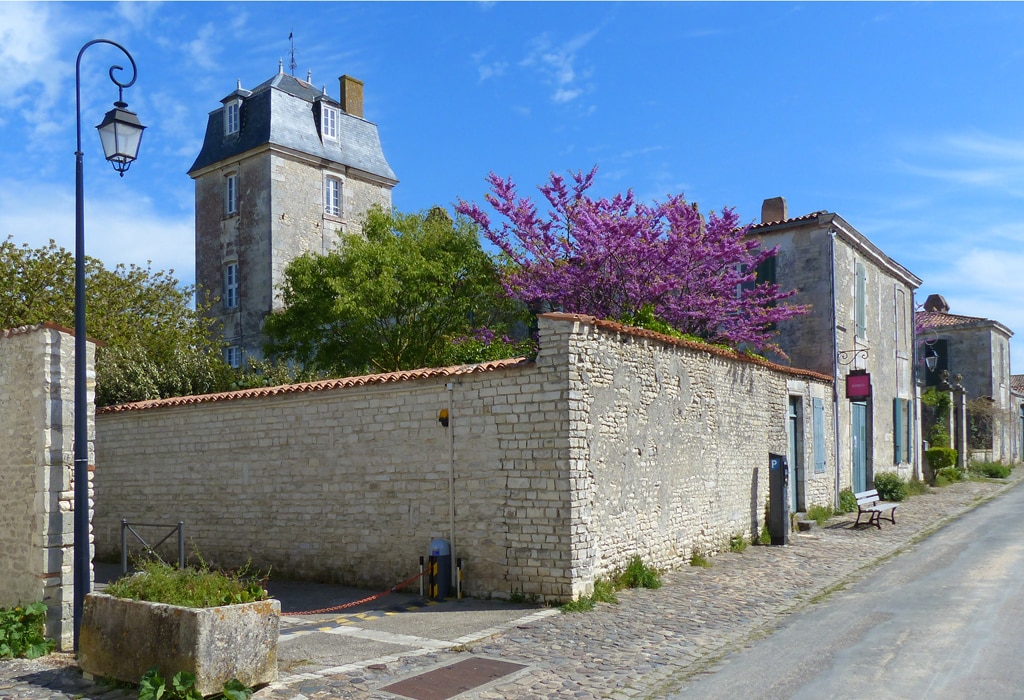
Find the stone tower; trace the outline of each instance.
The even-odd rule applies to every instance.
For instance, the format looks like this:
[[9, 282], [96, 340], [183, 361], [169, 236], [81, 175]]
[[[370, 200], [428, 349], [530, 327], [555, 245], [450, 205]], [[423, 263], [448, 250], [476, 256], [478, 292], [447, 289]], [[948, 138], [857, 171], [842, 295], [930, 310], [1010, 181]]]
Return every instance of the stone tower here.
[[210, 312], [221, 324], [225, 358], [234, 367], [262, 356], [264, 318], [283, 305], [277, 293], [289, 261], [306, 252], [326, 253], [338, 244], [341, 233], [359, 232], [361, 218], [374, 203], [389, 209], [396, 178], [383, 153], [376, 125], [363, 118], [363, 83], [349, 76], [340, 77], [340, 100], [332, 99], [324, 90], [287, 74], [280, 68], [276, 76], [249, 91], [240, 86], [221, 101], [223, 105], [210, 113], [202, 150], [188, 172], [195, 182], [196, 250], [196, 281], [200, 297], [215, 300]]

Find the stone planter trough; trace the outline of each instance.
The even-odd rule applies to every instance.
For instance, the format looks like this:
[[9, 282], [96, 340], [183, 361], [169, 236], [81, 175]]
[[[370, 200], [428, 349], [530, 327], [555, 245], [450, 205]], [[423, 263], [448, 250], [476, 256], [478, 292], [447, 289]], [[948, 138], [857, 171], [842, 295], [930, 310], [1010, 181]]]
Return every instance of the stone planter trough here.
[[204, 695], [220, 692], [225, 682], [235, 677], [249, 687], [273, 682], [277, 677], [277, 651], [280, 617], [280, 602], [274, 599], [212, 608], [190, 608], [118, 598], [99, 593], [89, 593], [84, 602], [79, 641], [79, 665], [84, 672], [137, 684], [150, 668], [156, 666], [167, 681], [178, 671], [186, 671], [196, 676], [196, 689]]

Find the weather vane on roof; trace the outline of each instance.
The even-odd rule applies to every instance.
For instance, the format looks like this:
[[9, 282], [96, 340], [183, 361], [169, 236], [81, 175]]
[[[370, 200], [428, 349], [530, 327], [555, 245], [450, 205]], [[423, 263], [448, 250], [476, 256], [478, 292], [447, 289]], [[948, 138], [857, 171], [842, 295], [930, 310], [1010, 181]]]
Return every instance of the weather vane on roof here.
[[289, 35], [289, 38], [291, 49], [290, 67], [293, 78], [296, 70], [297, 66], [295, 55], [296, 55], [294, 43], [294, 36], [292, 30]]

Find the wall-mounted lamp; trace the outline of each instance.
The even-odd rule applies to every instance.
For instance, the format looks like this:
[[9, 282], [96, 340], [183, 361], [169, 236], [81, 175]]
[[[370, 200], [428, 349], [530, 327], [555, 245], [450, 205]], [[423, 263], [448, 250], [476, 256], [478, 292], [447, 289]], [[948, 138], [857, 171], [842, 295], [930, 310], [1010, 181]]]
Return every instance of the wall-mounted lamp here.
[[928, 371], [934, 372], [937, 366], [939, 357], [937, 352], [930, 346], [926, 346], [924, 359], [926, 367]]
[[444, 427], [448, 427], [449, 423], [449, 413], [447, 409], [441, 409], [438, 414], [438, 422]]

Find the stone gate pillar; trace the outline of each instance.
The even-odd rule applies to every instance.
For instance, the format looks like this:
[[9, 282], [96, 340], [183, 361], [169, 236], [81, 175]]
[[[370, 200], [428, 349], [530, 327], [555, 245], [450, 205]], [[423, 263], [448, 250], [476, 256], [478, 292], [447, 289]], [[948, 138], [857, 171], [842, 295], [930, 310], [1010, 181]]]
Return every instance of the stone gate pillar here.
[[[74, 338], [71, 331], [50, 323], [7, 330], [0, 330], [0, 606], [7, 607], [41, 601], [48, 607], [46, 636], [56, 640], [60, 649], [73, 648], [73, 512]], [[90, 480], [94, 462], [94, 344], [88, 344], [88, 419]]]

